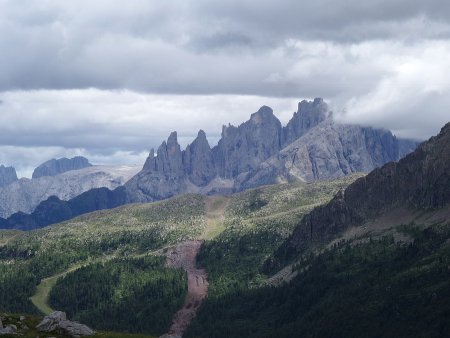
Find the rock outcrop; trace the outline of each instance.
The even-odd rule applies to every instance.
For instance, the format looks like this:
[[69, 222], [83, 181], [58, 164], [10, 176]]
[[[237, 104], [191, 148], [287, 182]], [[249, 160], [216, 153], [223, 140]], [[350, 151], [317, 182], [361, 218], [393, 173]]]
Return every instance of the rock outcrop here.
[[250, 120], [237, 127], [229, 125], [228, 127], [224, 126], [222, 130], [222, 137], [219, 141], [217, 146], [213, 148], [213, 156], [218, 176], [225, 178], [235, 178], [240, 174], [254, 169], [264, 160], [276, 154], [281, 148], [283, 140], [282, 126], [279, 120], [275, 117], [271, 108], [263, 105], [256, 113], [252, 114]]
[[299, 138], [288, 145], [274, 156], [260, 164], [257, 169], [247, 173], [236, 181], [236, 186], [242, 189], [259, 186], [263, 184], [275, 183], [280, 180], [288, 180], [294, 178], [309, 181], [341, 177], [356, 172], [367, 172], [388, 162], [397, 160], [401, 157], [399, 140], [389, 131], [353, 125], [336, 124], [332, 119], [326, 119], [305, 133]]
[[146, 161], [142, 170], [125, 185], [127, 198], [128, 202], [148, 202], [160, 199], [167, 198], [184, 191], [186, 186], [185, 174], [183, 162], [183, 155], [177, 140], [177, 132], [172, 132], [167, 140], [159, 146], [156, 157], [152, 148], [149, 156]]
[[304, 250], [313, 243], [324, 243], [335, 237], [339, 233], [352, 226], [358, 226], [369, 220], [397, 207], [428, 209], [440, 208], [450, 204], [450, 123], [447, 123], [438, 135], [423, 143], [412, 153], [397, 162], [389, 162], [380, 168], [376, 168], [366, 176], [359, 179], [338, 194], [327, 204], [317, 208], [303, 218], [288, 241], [276, 253], [275, 257], [284, 260]]
[[64, 334], [68, 335], [72, 337], [77, 337], [92, 336], [95, 332], [86, 325], [71, 321], [67, 320], [65, 313], [60, 311], [55, 311], [49, 315], [44, 318], [37, 326], [38, 331]]
[[313, 102], [303, 100], [298, 105], [298, 111], [294, 113], [293, 117], [283, 129], [284, 137], [283, 145], [288, 145], [302, 136], [309, 130], [316, 126], [320, 123], [332, 117], [332, 114], [329, 110], [327, 105], [322, 98], [315, 98]]
[[68, 171], [80, 169], [92, 166], [87, 159], [81, 156], [77, 156], [70, 159], [66, 158], [56, 159], [52, 159], [38, 166], [34, 171], [31, 178], [37, 178], [45, 176], [54, 176]]
[[0, 188], [3, 187], [7, 186], [12, 183], [18, 180], [17, 174], [16, 173], [15, 168], [11, 167], [5, 167], [4, 165], [0, 165]]
[[192, 183], [197, 186], [205, 186], [218, 174], [214, 164], [212, 151], [208, 142], [204, 131], [200, 130], [195, 140], [189, 145], [188, 145], [183, 153], [183, 162], [184, 172]]
[[3, 335], [16, 335], [17, 333], [17, 326], [13, 324], [9, 324], [4, 327], [3, 328], [3, 324], [1, 318], [0, 319], [0, 336]]

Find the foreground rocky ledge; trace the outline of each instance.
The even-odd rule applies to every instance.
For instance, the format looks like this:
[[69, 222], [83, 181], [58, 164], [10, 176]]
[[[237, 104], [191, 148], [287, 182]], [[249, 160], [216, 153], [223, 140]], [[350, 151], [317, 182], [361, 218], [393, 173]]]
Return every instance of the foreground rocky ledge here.
[[76, 337], [91, 336], [95, 333], [92, 329], [85, 325], [75, 322], [67, 320], [65, 312], [55, 311], [47, 316], [38, 324], [36, 328], [40, 331], [45, 332], [54, 332], [66, 334], [72, 337]]

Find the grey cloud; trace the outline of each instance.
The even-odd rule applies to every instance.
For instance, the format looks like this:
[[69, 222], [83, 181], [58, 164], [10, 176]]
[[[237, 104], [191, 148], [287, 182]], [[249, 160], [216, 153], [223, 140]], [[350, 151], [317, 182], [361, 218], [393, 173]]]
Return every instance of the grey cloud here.
[[[0, 0], [0, 146], [21, 149], [32, 147], [59, 147], [55, 154], [82, 152], [100, 158], [121, 154], [126, 158], [134, 158], [133, 152], [140, 154], [158, 146], [171, 130], [179, 131], [180, 141], [185, 144], [194, 138], [198, 129], [205, 129], [212, 144], [218, 137], [223, 123], [240, 123], [263, 104], [272, 106], [285, 123], [299, 99], [321, 96], [330, 101], [341, 121], [362, 123], [392, 129], [402, 136], [425, 138], [433, 134], [448, 117], [446, 107], [450, 107], [450, 64], [447, 60], [450, 53], [450, 1], [377, 0], [371, 1], [343, 0], [221, 1], [199, 0], [149, 1], [68, 1]], [[27, 155], [17, 160], [26, 163]], [[32, 159], [40, 157], [27, 153]]]
[[[89, 2], [48, 1], [44, 2], [3, 0], [0, 6], [0, 90], [27, 89], [66, 89], [95, 87], [105, 89], [125, 88], [144, 92], [190, 94], [247, 94], [271, 96], [286, 96], [311, 95], [300, 91], [310, 88], [299, 83], [301, 78], [283, 82], [265, 81], [274, 74], [288, 73], [297, 61], [295, 55], [290, 55], [287, 44], [292, 40], [305, 41], [321, 41], [343, 45], [380, 39], [409, 40], [413, 43], [426, 39], [448, 39], [450, 32], [449, 14], [450, 8], [448, 1], [382, 0], [365, 2], [321, 0], [312, 2], [289, 0], [279, 2], [269, 1], [165, 1], [135, 1], [124, 4], [100, 0]], [[336, 86], [326, 87], [336, 80], [332, 78], [322, 84], [322, 96], [335, 96], [339, 90]]]

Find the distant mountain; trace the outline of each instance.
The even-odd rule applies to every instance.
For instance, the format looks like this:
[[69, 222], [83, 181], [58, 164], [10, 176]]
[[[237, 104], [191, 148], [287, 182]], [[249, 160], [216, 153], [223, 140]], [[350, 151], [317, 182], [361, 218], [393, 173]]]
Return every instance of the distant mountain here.
[[[71, 211], [61, 215], [60, 221], [83, 213], [126, 203], [147, 202], [163, 199], [183, 193], [226, 194], [262, 185], [293, 179], [308, 181], [345, 176], [354, 172], [367, 172], [390, 161], [398, 160], [409, 149], [413, 149], [416, 144], [411, 141], [398, 140], [390, 131], [350, 125], [337, 124], [332, 120], [332, 113], [321, 97], [313, 100], [299, 102], [298, 110], [284, 128], [281, 123], [275, 116], [271, 108], [264, 106], [251, 115], [250, 119], [237, 127], [230, 125], [222, 127], [222, 136], [217, 145], [211, 149], [204, 132], [200, 130], [195, 140], [183, 151], [179, 145], [176, 132], [171, 133], [167, 141], [163, 142], [156, 152], [152, 149], [141, 171], [122, 187], [107, 193], [103, 190], [92, 190], [77, 197], [77, 202], [59, 202]], [[0, 222], [0, 226], [29, 228], [31, 223], [41, 226], [49, 224], [45, 214], [46, 207], [44, 202], [40, 207], [39, 222], [31, 222], [37, 215], [17, 215], [6, 221]], [[51, 199], [54, 208], [55, 199]], [[91, 205], [88, 201], [97, 201]]]
[[146, 202], [161, 199], [185, 192], [216, 193], [228, 193], [295, 178], [307, 181], [340, 177], [356, 172], [367, 172], [390, 161], [396, 161], [417, 146], [416, 142], [397, 139], [390, 131], [354, 125], [339, 124], [333, 121], [332, 113], [322, 99], [317, 98], [313, 101], [303, 101], [299, 103], [298, 110], [286, 126], [282, 127], [281, 122], [275, 117], [271, 108], [263, 106], [247, 121], [237, 127], [231, 125], [222, 127], [222, 136], [217, 145], [211, 149], [204, 132], [200, 131], [192, 144], [182, 151], [177, 141], [177, 133], [173, 132], [159, 147], [156, 155], [152, 150], [141, 172], [126, 184], [129, 201]]
[[239, 177], [235, 185], [243, 189], [276, 182], [282, 180], [288, 180], [292, 178], [296, 178], [308, 181], [341, 177], [356, 172], [367, 172], [388, 162], [400, 159], [409, 152], [415, 149], [417, 143], [413, 141], [397, 139], [390, 131], [355, 125], [345, 125], [334, 122], [332, 118], [327, 118], [282, 149], [273, 156], [264, 161], [255, 169], [250, 171], [243, 176]]
[[39, 178], [45, 176], [54, 176], [68, 171], [80, 169], [92, 166], [86, 158], [81, 156], [77, 156], [69, 159], [68, 158], [52, 159], [43, 163], [36, 168], [35, 169], [32, 175], [32, 178]]
[[89, 167], [77, 170], [71, 170], [55, 176], [44, 176], [39, 178], [29, 179], [23, 178], [12, 183], [7, 186], [0, 188], [0, 217], [8, 217], [17, 212], [30, 213], [43, 201], [52, 196], [56, 196], [62, 200], [68, 200], [73, 198], [88, 190], [104, 187], [110, 189], [114, 189], [122, 185], [137, 173], [141, 167], [133, 166], [89, 166]]
[[5, 167], [4, 165], [0, 165], [0, 187], [4, 187], [18, 180], [17, 174], [16, 173], [15, 168], [11, 167]]
[[311, 244], [326, 243], [351, 226], [359, 226], [372, 219], [393, 209], [400, 207], [426, 210], [444, 207], [450, 203], [450, 123], [447, 123], [438, 135], [421, 144], [416, 150], [397, 162], [390, 162], [381, 167], [374, 170], [366, 176], [359, 179], [335, 196], [328, 204], [318, 207], [303, 218], [288, 241], [278, 251], [275, 256], [277, 260], [286, 261], [308, 248]]

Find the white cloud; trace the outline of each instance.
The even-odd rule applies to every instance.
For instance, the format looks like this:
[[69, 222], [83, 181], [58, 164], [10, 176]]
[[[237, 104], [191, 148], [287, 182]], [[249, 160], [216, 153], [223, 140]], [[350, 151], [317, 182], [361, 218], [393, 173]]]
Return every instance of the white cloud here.
[[399, 137], [409, 137], [423, 139], [437, 133], [442, 126], [450, 120], [450, 59], [441, 56], [450, 54], [450, 43], [442, 41], [434, 41], [412, 46], [395, 47], [389, 58], [384, 57], [386, 70], [385, 75], [380, 78], [366, 94], [350, 98], [345, 105], [346, 113], [339, 116], [342, 121], [367, 124], [392, 129]]

